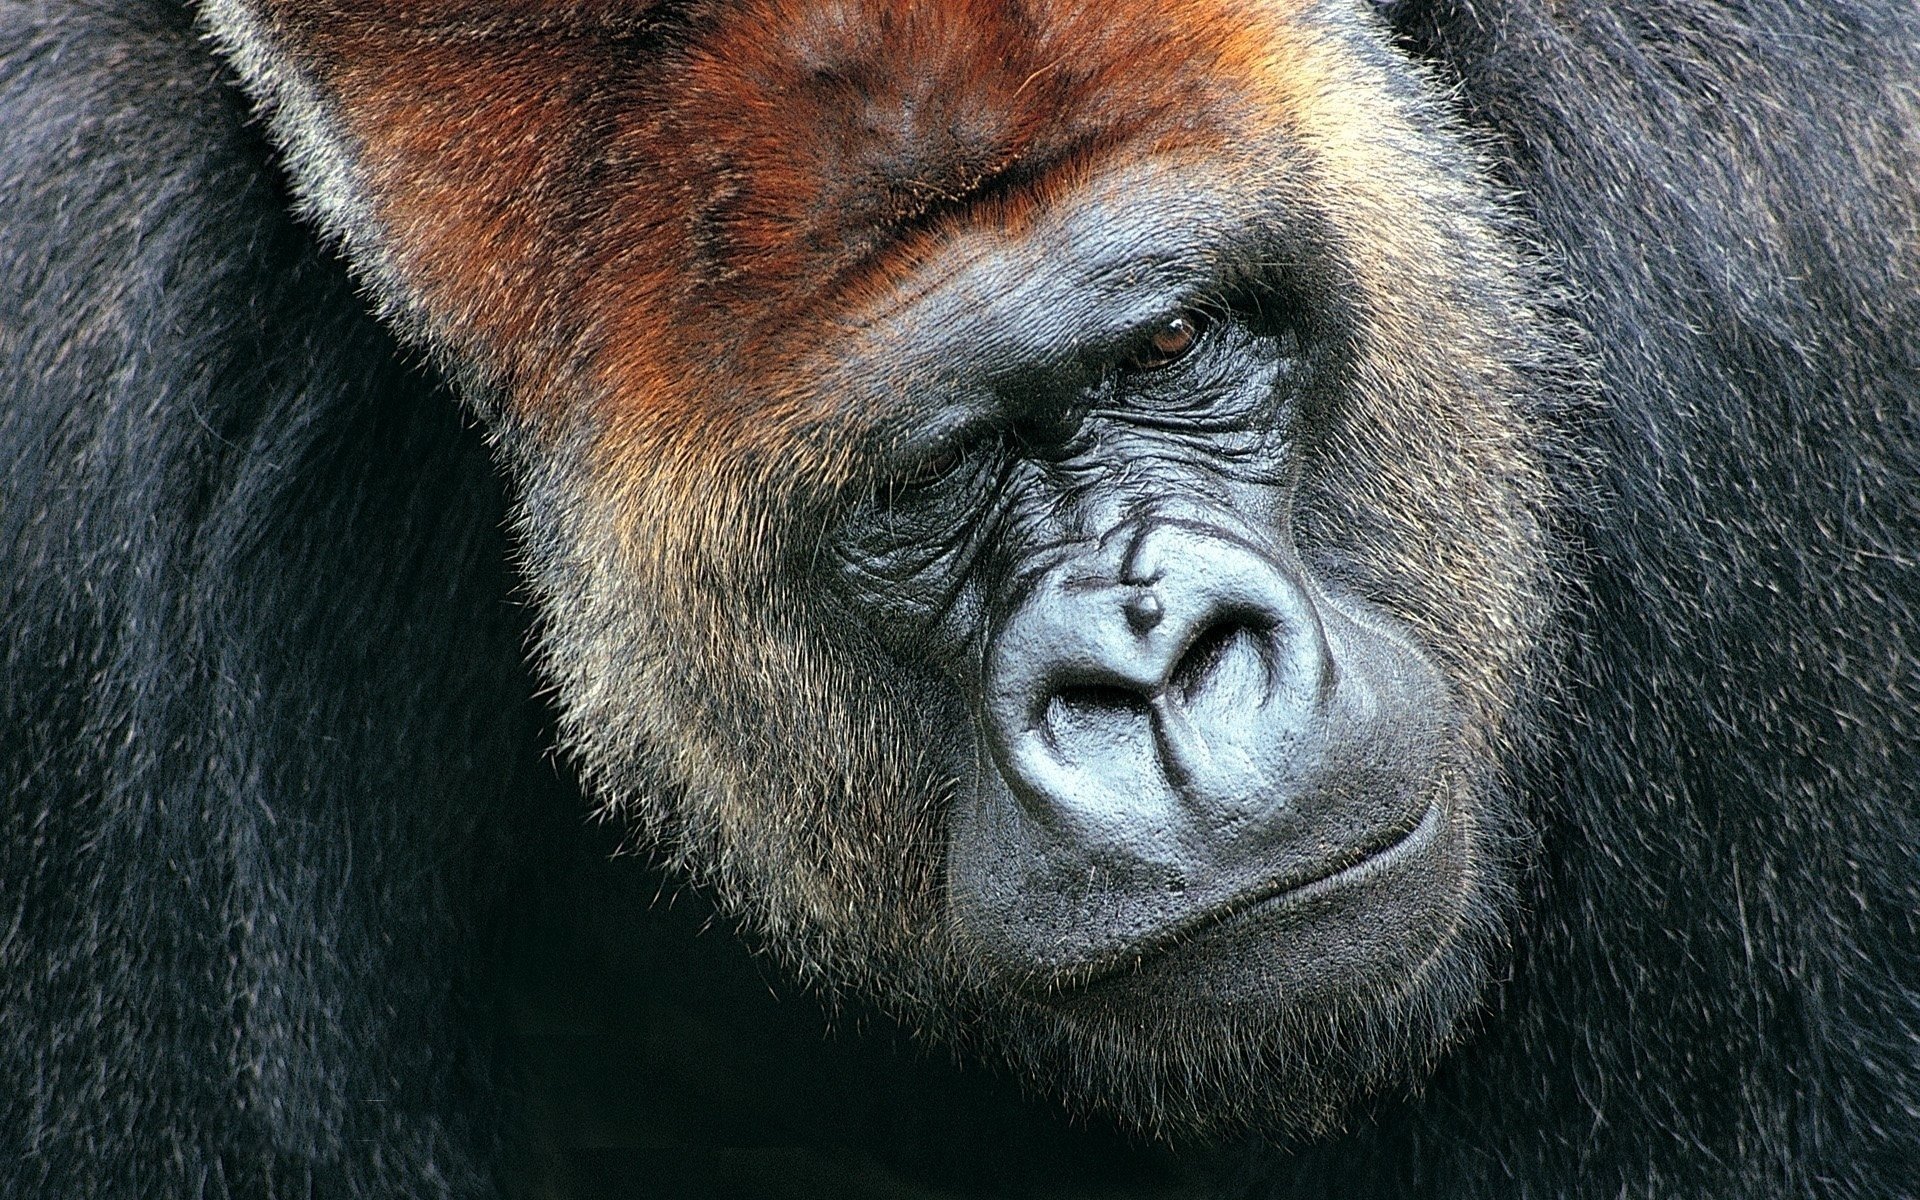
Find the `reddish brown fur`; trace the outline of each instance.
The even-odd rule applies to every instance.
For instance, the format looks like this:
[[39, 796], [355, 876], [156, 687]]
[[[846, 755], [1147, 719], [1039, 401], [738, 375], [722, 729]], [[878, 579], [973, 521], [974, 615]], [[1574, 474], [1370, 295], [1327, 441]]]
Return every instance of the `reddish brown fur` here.
[[[339, 0], [325, 6], [262, 0], [254, 7], [334, 105], [397, 281], [441, 347], [497, 377], [518, 413], [540, 422], [594, 421], [598, 484], [619, 522], [649, 525], [628, 549], [662, 562], [665, 589], [696, 559], [730, 570], [756, 564], [778, 518], [771, 497], [794, 478], [834, 485], [849, 439], [804, 437], [815, 412], [782, 390], [791, 368], [899, 298], [899, 287], [962, 224], [1013, 231], [1110, 163], [1176, 155], [1189, 185], [1249, 189], [1287, 174], [1287, 193], [1321, 210], [1369, 312], [1359, 376], [1397, 415], [1425, 385], [1461, 369], [1503, 376], [1507, 349], [1472, 312], [1439, 303], [1484, 234], [1449, 223], [1465, 196], [1418, 164], [1418, 133], [1363, 68], [1328, 44], [1299, 3], [1244, 8], [1225, 0], [1085, 5], [1069, 0], [747, 0], [688, 4]], [[1430, 564], [1450, 581], [1497, 579], [1503, 553], [1472, 538], [1445, 543], [1460, 561]], [[1462, 518], [1440, 483], [1382, 499], [1378, 512], [1422, 508], [1432, 529]], [[1487, 433], [1468, 391], [1438, 390], [1424, 418]], [[1494, 731], [1504, 684], [1490, 657], [1461, 676]], [[1357, 497], [1385, 485], [1362, 470], [1348, 485]], [[1425, 362], [1411, 347], [1447, 346], [1447, 365]], [[1435, 444], [1436, 471], [1464, 461]], [[1282, 142], [1303, 152], [1282, 163], [1273, 154]], [[1516, 448], [1480, 447], [1505, 462]]]
[[[1070, 0], [746, 0], [682, 4], [341, 0], [325, 5], [262, 0], [255, 6], [342, 119], [383, 253], [436, 344], [495, 376], [519, 413], [539, 421], [593, 420], [603, 491], [625, 520], [653, 521], [643, 549], [670, 563], [705, 545], [736, 565], [767, 537], [767, 489], [802, 475], [832, 485], [848, 439], [804, 439], [803, 420], [819, 416], [782, 390], [786, 370], [898, 298], [897, 288], [962, 223], [1011, 231], [1111, 162], [1177, 155], [1190, 185], [1251, 188], [1276, 174], [1293, 175], [1286, 190], [1321, 210], [1369, 312], [1358, 378], [1399, 405], [1447, 371], [1505, 373], [1500, 336], [1442, 298], [1483, 234], [1450, 221], [1464, 197], [1419, 164], [1417, 132], [1361, 66], [1328, 45], [1301, 4], [1242, 7], [1225, 0], [1180, 0], [1089, 6]], [[1476, 427], [1469, 391], [1440, 390], [1429, 418]], [[1483, 563], [1445, 563], [1451, 581], [1497, 578]], [[1409, 348], [1446, 345], [1446, 371]], [[1276, 143], [1300, 147], [1298, 158], [1277, 163]], [[1450, 546], [1470, 559], [1483, 551], [1469, 538]], [[741, 453], [759, 451], [760, 467], [743, 471]]]
[[265, 6], [283, 38], [344, 111], [388, 254], [446, 342], [494, 371], [529, 412], [578, 389], [583, 366], [628, 450], [676, 430], [729, 441], [778, 424], [768, 397], [740, 398], [734, 380], [771, 378], [782, 364], [878, 295], [919, 246], [962, 212], [1016, 226], [1026, 211], [1110, 155], [1215, 146], [1258, 118], [1244, 91], [1272, 50], [1212, 2], [1091, 6], [1062, 2], [845, 0], [828, 6], [776, 0], [665, 10], [632, 3], [521, 5], [454, 0], [407, 6], [345, 0], [328, 8], [283, 2]]

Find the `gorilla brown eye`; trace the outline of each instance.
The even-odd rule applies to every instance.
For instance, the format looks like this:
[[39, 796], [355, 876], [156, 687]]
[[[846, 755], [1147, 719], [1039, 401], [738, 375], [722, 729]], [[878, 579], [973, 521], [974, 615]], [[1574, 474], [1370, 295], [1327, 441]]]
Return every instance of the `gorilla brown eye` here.
[[1161, 369], [1171, 365], [1187, 355], [1197, 343], [1207, 324], [1207, 319], [1203, 314], [1189, 311], [1169, 317], [1149, 331], [1144, 341], [1120, 360], [1121, 369], [1131, 372], [1147, 372]]
[[921, 488], [937, 483], [957, 471], [965, 462], [968, 451], [966, 445], [956, 444], [944, 448], [919, 462], [901, 475], [895, 481], [898, 486], [906, 488]]

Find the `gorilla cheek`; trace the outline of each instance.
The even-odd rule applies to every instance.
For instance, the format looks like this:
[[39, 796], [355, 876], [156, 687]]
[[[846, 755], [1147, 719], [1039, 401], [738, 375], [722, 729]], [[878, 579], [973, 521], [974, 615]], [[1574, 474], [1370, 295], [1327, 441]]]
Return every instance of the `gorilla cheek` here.
[[1459, 806], [1446, 782], [1453, 709], [1436, 669], [1402, 636], [1329, 600], [1289, 553], [1277, 553], [1222, 525], [1150, 516], [1122, 523], [1091, 550], [1023, 576], [988, 636], [974, 780], [952, 813], [949, 901], [963, 945], [1009, 984], [1052, 992], [1139, 967], [1141, 979], [1204, 974], [1209, 995], [1234, 1003], [1285, 991], [1289, 1000], [1385, 984], [1414, 970], [1446, 936], [1460, 903], [1467, 855]]

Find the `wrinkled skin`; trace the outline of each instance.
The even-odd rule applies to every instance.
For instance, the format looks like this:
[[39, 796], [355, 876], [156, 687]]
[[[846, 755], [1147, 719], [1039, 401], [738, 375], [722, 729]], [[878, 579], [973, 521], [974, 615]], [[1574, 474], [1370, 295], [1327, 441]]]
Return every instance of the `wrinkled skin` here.
[[[971, 736], [946, 752], [958, 791], [949, 821], [948, 896], [961, 939], [997, 974], [1047, 990], [1112, 975], [1241, 910], [1264, 905], [1262, 924], [1287, 930], [1279, 948], [1207, 967], [1221, 998], [1251, 1004], [1275, 989], [1312, 995], [1327, 941], [1362, 961], [1400, 949], [1367, 947], [1316, 909], [1384, 906], [1398, 892], [1407, 908], [1432, 907], [1441, 926], [1457, 903], [1460, 850], [1434, 764], [1450, 726], [1450, 703], [1435, 666], [1386, 617], [1347, 597], [1336, 601], [1301, 562], [1290, 533], [1297, 413], [1307, 385], [1296, 333], [1251, 327], [1246, 315], [1172, 315], [1132, 336], [1147, 346], [1113, 364], [991, 363], [999, 393], [949, 430], [910, 484], [889, 488], [849, 520], [841, 552], [855, 599], [885, 642], [951, 676], [972, 721]], [[1439, 938], [1409, 911], [1391, 936], [1423, 956]], [[1342, 893], [1374, 891], [1371, 905]]]

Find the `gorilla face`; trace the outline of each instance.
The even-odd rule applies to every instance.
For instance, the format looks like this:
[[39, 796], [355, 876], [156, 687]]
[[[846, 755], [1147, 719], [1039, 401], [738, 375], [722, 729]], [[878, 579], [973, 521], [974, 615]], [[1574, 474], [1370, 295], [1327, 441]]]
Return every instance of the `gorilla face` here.
[[744, 919], [804, 980], [868, 992], [941, 1036], [1008, 1056], [1022, 1076], [1154, 1133], [1216, 1130], [1248, 1118], [1316, 1128], [1361, 1091], [1417, 1077], [1459, 1030], [1499, 952], [1524, 823], [1502, 799], [1530, 744], [1529, 699], [1545, 692], [1555, 585], [1538, 403], [1570, 375], [1533, 304], [1540, 288], [1451, 122], [1354, 4], [1153, 6], [740, 3], [676, 8], [640, 34], [613, 14], [482, 21], [359, 5], [351, 22], [272, 3], [270, 25], [236, 34], [235, 61], [282, 63], [254, 84], [281, 99], [276, 131], [318, 211], [397, 319], [458, 367], [478, 398], [520, 496], [516, 524], [565, 741], [594, 796]]
[[[1325, 479], [1349, 410], [1363, 315], [1316, 289], [1341, 276], [1308, 209], [1280, 200], [1244, 217], [1190, 174], [1126, 171], [1064, 205], [1021, 237], [955, 245], [882, 337], [916, 346], [890, 365], [936, 386], [873, 400], [906, 409], [883, 430], [872, 487], [846, 507], [828, 539], [839, 593], [885, 655], [872, 669], [919, 676], [949, 720], [922, 735], [942, 796], [939, 926], [960, 969], [1002, 1014], [988, 1028], [1020, 1027], [1023, 1067], [1087, 1073], [1085, 1039], [1103, 1044], [1111, 1092], [1174, 1097], [1186, 1120], [1210, 1121], [1288, 1080], [1280, 1107], [1309, 1122], [1330, 1115], [1354, 1087], [1426, 1061], [1483, 975], [1505, 863], [1487, 845], [1483, 827], [1509, 825], [1493, 775], [1472, 762], [1461, 695], [1378, 578], [1341, 568], [1355, 550], [1327, 545]], [[1213, 1083], [1204, 1101], [1165, 1077], [1199, 1048]], [[1331, 1036], [1311, 1033], [1316, 1013], [1350, 1019]]]
[[[583, 557], [559, 612], [598, 616], [549, 627], [564, 698], [605, 697], [568, 715], [597, 781], [817, 980], [872, 989], [945, 1034], [1011, 1055], [1021, 1072], [1152, 1131], [1213, 1130], [1249, 1117], [1314, 1129], [1361, 1091], [1416, 1077], [1449, 1042], [1498, 955], [1517, 824], [1502, 787], [1523, 721], [1510, 688], [1537, 650], [1548, 590], [1531, 435], [1510, 393], [1522, 371], [1472, 343], [1388, 347], [1328, 214], [1290, 180], [1151, 163], [1112, 170], [1013, 227], [958, 226], [878, 305], [834, 323], [832, 343], [771, 380], [804, 435], [742, 454], [687, 498], [626, 492], [636, 533]], [[697, 503], [712, 539], [662, 555], [656, 512]], [[684, 460], [670, 478], [625, 461], [624, 483], [685, 488]], [[588, 512], [607, 484], [543, 508]]]
[[1304, 449], [1343, 357], [1337, 334], [1255, 276], [1218, 273], [1263, 253], [1257, 236], [1238, 248], [1202, 210], [1189, 215], [1214, 240], [1212, 267], [1165, 225], [1184, 205], [1137, 182], [1134, 200], [1084, 207], [1012, 257], [990, 251], [925, 293], [913, 317], [947, 377], [920, 400], [882, 461], [881, 485], [849, 510], [831, 541], [853, 609], [895, 660], [937, 675], [962, 721], [937, 735], [952, 797], [945, 815], [947, 908], [955, 939], [997, 982], [1058, 1005], [1125, 1004], [1174, 986], [1255, 1010], [1279, 997], [1322, 1002], [1354, 978], [1405, 975], [1434, 953], [1459, 915], [1469, 838], [1449, 758], [1459, 713], [1436, 666], [1395, 618], [1310, 568], [1295, 545], [1292, 516]]

